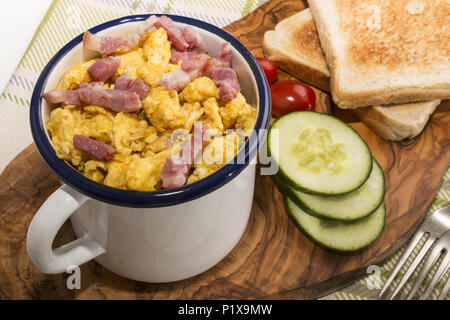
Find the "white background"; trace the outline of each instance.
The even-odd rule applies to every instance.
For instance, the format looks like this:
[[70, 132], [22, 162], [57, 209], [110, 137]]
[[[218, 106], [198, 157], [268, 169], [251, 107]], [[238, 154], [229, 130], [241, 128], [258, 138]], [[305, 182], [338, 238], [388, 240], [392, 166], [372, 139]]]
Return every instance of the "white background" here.
[[0, 64], [1, 68], [0, 77], [0, 92], [2, 91], [21, 59], [37, 28], [53, 0], [11, 0], [5, 1], [1, 1], [0, 20], [0, 37], [2, 40], [0, 47]]

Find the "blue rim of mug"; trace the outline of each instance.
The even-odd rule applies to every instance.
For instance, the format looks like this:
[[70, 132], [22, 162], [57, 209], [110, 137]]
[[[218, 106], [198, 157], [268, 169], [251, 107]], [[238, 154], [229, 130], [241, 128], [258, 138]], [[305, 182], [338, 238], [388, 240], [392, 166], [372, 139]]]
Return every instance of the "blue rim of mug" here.
[[[47, 136], [41, 112], [42, 96], [47, 80], [53, 69], [66, 54], [82, 41], [83, 34], [79, 35], [63, 47], [49, 62], [43, 70], [37, 82], [33, 92], [30, 107], [30, 120], [32, 135], [36, 146], [42, 158], [57, 176], [66, 184], [89, 197], [104, 202], [120, 206], [144, 208], [169, 206], [183, 203], [196, 199], [216, 190], [236, 177], [251, 161], [255, 161], [258, 152], [264, 142], [266, 134], [257, 134], [261, 128], [267, 130], [270, 123], [271, 107], [271, 100], [269, 87], [263, 71], [250, 51], [232, 35], [221, 29], [208, 23], [196, 19], [174, 15], [165, 15], [177, 22], [192, 25], [206, 30], [229, 42], [244, 58], [255, 76], [259, 98], [259, 110], [253, 133], [232, 161], [210, 175], [196, 182], [178, 188], [156, 191], [132, 191], [109, 187], [103, 184], [94, 181], [86, 177], [66, 162], [58, 158], [54, 149]], [[88, 30], [94, 34], [98, 32], [120, 24], [146, 20], [151, 14], [128, 16], [103, 23]], [[238, 158], [245, 160], [236, 163]], [[158, 16], [162, 15], [152, 14]]]

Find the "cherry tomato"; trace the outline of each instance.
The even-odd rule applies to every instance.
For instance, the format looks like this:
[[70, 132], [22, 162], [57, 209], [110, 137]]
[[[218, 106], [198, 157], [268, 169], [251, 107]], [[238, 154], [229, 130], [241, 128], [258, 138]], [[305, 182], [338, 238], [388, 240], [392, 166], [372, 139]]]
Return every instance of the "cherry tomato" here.
[[259, 57], [256, 57], [256, 59], [262, 68], [269, 83], [269, 84], [275, 81], [276, 80], [277, 76], [278, 69], [275, 63], [267, 59]]
[[281, 116], [294, 111], [313, 110], [315, 109], [316, 96], [313, 90], [308, 86], [300, 82], [291, 80], [285, 80], [283, 81], [279, 81], [271, 86], [272, 106], [272, 113], [277, 116]]

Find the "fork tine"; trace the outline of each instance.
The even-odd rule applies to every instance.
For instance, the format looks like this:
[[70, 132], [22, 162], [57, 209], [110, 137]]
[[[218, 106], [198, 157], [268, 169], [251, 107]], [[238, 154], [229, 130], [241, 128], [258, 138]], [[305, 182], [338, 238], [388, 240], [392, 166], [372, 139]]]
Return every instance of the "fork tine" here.
[[414, 282], [413, 286], [408, 294], [407, 299], [410, 300], [414, 297], [423, 282], [439, 258], [441, 254], [442, 248], [441, 242], [438, 241], [431, 251], [429, 255], [425, 261], [418, 275]]
[[426, 290], [420, 298], [421, 300], [425, 300], [429, 298], [432, 292], [445, 274], [449, 266], [450, 259], [448, 255], [446, 255], [446, 256], [440, 265], [433, 278]]
[[425, 242], [424, 244], [406, 271], [404, 275], [395, 289], [392, 294], [391, 299], [394, 299], [395, 297], [400, 291], [404, 286], [411, 276], [426, 254], [435, 241], [435, 238], [430, 236]]
[[450, 277], [446, 282], [443, 289], [442, 290], [438, 298], [438, 300], [445, 300], [447, 297], [448, 293], [450, 289]]
[[394, 267], [380, 292], [379, 297], [381, 299], [386, 299], [388, 296], [388, 292], [387, 290], [390, 286], [393, 280], [396, 276], [411, 254], [425, 233], [421, 226], [415, 233], [410, 241], [408, 245], [404, 250], [398, 262]]
[[[425, 291], [422, 295], [420, 299], [428, 299], [436, 285], [437, 285], [445, 274], [450, 264], [450, 255], [448, 246], [450, 243], [450, 229], [438, 240], [435, 247], [430, 255], [439, 250], [445, 255], [442, 261], [431, 282], [428, 286]], [[440, 257], [440, 254], [436, 256]]]

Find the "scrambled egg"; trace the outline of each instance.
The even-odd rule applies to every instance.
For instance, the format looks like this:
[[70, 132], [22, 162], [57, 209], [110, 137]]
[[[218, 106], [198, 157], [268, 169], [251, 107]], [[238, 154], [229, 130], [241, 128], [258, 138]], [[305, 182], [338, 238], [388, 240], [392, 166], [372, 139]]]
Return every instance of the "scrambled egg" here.
[[245, 97], [239, 92], [235, 98], [227, 102], [224, 107], [219, 110], [219, 113], [222, 118], [223, 124], [226, 129], [234, 128], [235, 129], [242, 129], [247, 136], [253, 128], [256, 120], [257, 110], [247, 103]]
[[93, 80], [87, 70], [97, 61], [97, 59], [93, 59], [86, 62], [81, 63], [67, 72], [65, 74], [56, 88], [56, 90], [70, 90], [78, 88], [80, 85], [80, 83], [86, 82], [90, 82]]
[[79, 125], [80, 133], [85, 136], [90, 137], [96, 140], [109, 144], [113, 141], [113, 131], [112, 133], [114, 115], [115, 113], [107, 111], [105, 108], [97, 106], [85, 106], [82, 115], [83, 122], [82, 125]]
[[149, 61], [137, 68], [136, 73], [138, 77], [142, 79], [149, 84], [154, 88], [157, 86], [157, 82], [162, 78], [163, 73], [171, 72], [175, 70], [180, 67], [180, 63], [176, 65], [170, 64], [165, 65], [156, 63]]
[[217, 99], [212, 97], [204, 101], [203, 104], [204, 115], [201, 122], [208, 126], [208, 127], [213, 134], [221, 133], [224, 131], [224, 127], [222, 119], [220, 115], [219, 109], [219, 105]]
[[58, 158], [69, 161], [78, 168], [83, 167], [83, 153], [74, 147], [73, 142], [73, 137], [78, 134], [79, 128], [78, 124], [81, 120], [81, 113], [77, 110], [66, 108], [56, 108], [50, 113], [50, 117], [47, 126], [47, 128], [51, 136], [52, 143], [55, 148]]
[[189, 184], [197, 181], [211, 174], [221, 168], [225, 164], [232, 160], [240, 148], [243, 144], [243, 139], [235, 131], [227, 135], [217, 136], [212, 139], [212, 140], [203, 150], [201, 161], [195, 161], [193, 166], [194, 170], [192, 174], [188, 177], [187, 182]]
[[140, 64], [136, 71], [137, 76], [144, 80], [153, 87], [157, 87], [157, 83], [164, 73], [171, 72], [180, 67], [180, 64], [174, 65], [170, 64], [171, 54], [170, 48], [171, 44], [168, 40], [167, 33], [162, 27], [153, 32], [149, 32], [146, 40], [143, 46], [143, 54], [146, 61], [144, 64]]
[[131, 78], [136, 79], [137, 77], [137, 70], [146, 63], [144, 55], [143, 49], [139, 47], [126, 53], [121, 54], [116, 56], [121, 60], [119, 66], [114, 76], [113, 75], [114, 80], [115, 80], [124, 73], [128, 72]]
[[144, 150], [145, 142], [145, 138], [150, 130], [150, 126], [146, 120], [141, 120], [136, 114], [121, 112], [119, 112], [115, 117], [113, 121], [113, 146], [119, 154], [129, 155], [133, 152], [140, 152]]
[[183, 102], [189, 102], [191, 103], [196, 101], [201, 102], [209, 98], [213, 97], [219, 100], [219, 88], [215, 84], [213, 80], [207, 77], [200, 77], [195, 79], [184, 88], [180, 94], [180, 100]]
[[[138, 76], [153, 87], [142, 103], [142, 111], [132, 113], [116, 112], [103, 107], [92, 105], [80, 107], [69, 105], [63, 105], [52, 110], [50, 114], [47, 127], [58, 158], [69, 162], [88, 178], [111, 187], [127, 190], [144, 191], [152, 191], [162, 189], [160, 175], [167, 157], [180, 154], [182, 138], [173, 139], [172, 135], [180, 130], [184, 133], [183, 137], [192, 132], [194, 122], [200, 121], [208, 127], [213, 138], [205, 147], [202, 155], [193, 165], [186, 183], [192, 183], [205, 177], [216, 171], [233, 158], [245, 141], [245, 137], [254, 126], [257, 110], [248, 104], [244, 96], [240, 93], [232, 100], [225, 103], [220, 99], [218, 86], [209, 77], [200, 77], [192, 81], [180, 92], [167, 90], [163, 87], [158, 87], [157, 83], [164, 73], [173, 71], [180, 67], [180, 63], [176, 65], [170, 64], [171, 54], [170, 48], [171, 44], [164, 29], [160, 28], [155, 31], [147, 33], [139, 47], [126, 53], [116, 53], [120, 60], [119, 68], [105, 87], [112, 88], [115, 81], [119, 76], [127, 72], [135, 80]], [[117, 150], [111, 161], [99, 161], [73, 146], [73, 138], [77, 133], [113, 146]], [[91, 82], [92, 80], [87, 70], [97, 59], [93, 59], [75, 66], [65, 74], [58, 85], [56, 90], [67, 90], [79, 88], [81, 82]], [[227, 129], [243, 129], [244, 135], [234, 133], [223, 135]]]
[[161, 181], [160, 176], [167, 157], [174, 154], [173, 149], [177, 149], [177, 145], [175, 145], [171, 148], [160, 152], [152, 156], [145, 158], [134, 156], [129, 166], [126, 176], [127, 185], [129, 190], [144, 191], [152, 191], [161, 189]]
[[143, 109], [148, 119], [160, 132], [173, 131], [176, 129], [183, 128], [185, 123], [185, 115], [179, 101], [179, 97], [176, 91], [169, 91], [163, 87], [158, 87], [151, 90], [147, 97], [142, 101]]
[[90, 160], [85, 163], [83, 171], [83, 174], [87, 177], [97, 182], [102, 183], [104, 180], [104, 173], [106, 170], [107, 163], [99, 161], [94, 160]]
[[171, 44], [168, 40], [167, 33], [163, 28], [160, 28], [155, 31], [148, 33], [148, 37], [143, 46], [143, 50], [145, 57], [146, 61], [152, 62], [156, 64], [161, 64], [165, 65], [169, 64], [171, 57]]

